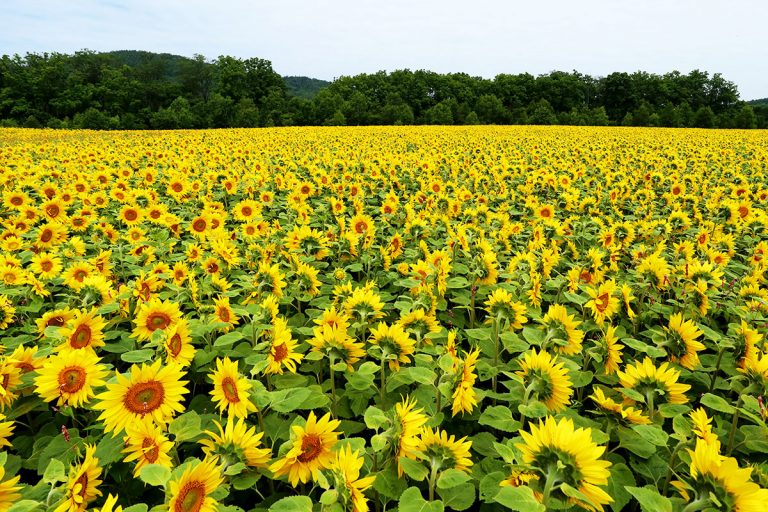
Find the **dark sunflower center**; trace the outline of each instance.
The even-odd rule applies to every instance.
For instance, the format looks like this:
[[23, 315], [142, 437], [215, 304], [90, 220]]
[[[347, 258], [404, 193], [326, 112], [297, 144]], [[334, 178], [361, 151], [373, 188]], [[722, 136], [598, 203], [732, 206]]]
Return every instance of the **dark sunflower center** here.
[[205, 497], [205, 486], [203, 482], [195, 480], [186, 483], [179, 492], [179, 495], [174, 507], [174, 512], [198, 512], [201, 510]]
[[142, 415], [150, 413], [161, 406], [163, 403], [165, 392], [163, 384], [155, 380], [151, 381], [135, 384], [128, 389], [123, 401], [125, 408], [134, 413]]
[[226, 377], [222, 380], [221, 387], [222, 385], [222, 390], [228, 402], [232, 402], [236, 403], [240, 401], [239, 395], [235, 381], [230, 377]]
[[316, 459], [320, 454], [322, 450], [322, 441], [319, 435], [315, 434], [306, 434], [303, 439], [301, 447], [302, 453], [297, 458], [298, 462], [306, 463]]
[[62, 393], [68, 393], [70, 394], [75, 393], [82, 389], [85, 384], [86, 377], [86, 373], [84, 369], [80, 367], [73, 366], [64, 368], [59, 374], [59, 388]]
[[45, 243], [49, 242], [53, 237], [53, 233], [50, 229], [46, 229], [44, 230], [43, 230], [40, 236], [40, 240]]
[[281, 362], [286, 358], [288, 353], [288, 349], [285, 343], [281, 343], [273, 346], [273, 357], [276, 362]]
[[142, 446], [145, 459], [150, 463], [154, 463], [158, 459], [159, 455], [159, 449], [153, 438], [145, 438], [142, 442]]
[[159, 312], [154, 312], [149, 314], [147, 318], [146, 325], [147, 329], [153, 332], [158, 329], [164, 330], [170, 325], [171, 321], [169, 315]]
[[181, 336], [177, 333], [170, 338], [168, 343], [168, 347], [170, 352], [173, 357], [177, 357], [182, 349], [182, 343]]
[[84, 348], [89, 345], [92, 337], [91, 328], [87, 325], [81, 323], [76, 329], [70, 338], [70, 344], [73, 348], [78, 349]]
[[203, 219], [198, 219], [193, 222], [192, 227], [194, 231], [198, 232], [202, 232], [206, 230], [207, 225], [206, 221]]

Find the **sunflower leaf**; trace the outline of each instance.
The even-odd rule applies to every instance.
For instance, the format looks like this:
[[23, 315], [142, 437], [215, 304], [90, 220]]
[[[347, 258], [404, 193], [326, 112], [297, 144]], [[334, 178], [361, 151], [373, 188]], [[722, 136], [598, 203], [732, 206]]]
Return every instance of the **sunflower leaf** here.
[[508, 487], [501, 487], [494, 500], [498, 503], [509, 509], [520, 512], [544, 512], [545, 508], [535, 497], [532, 489], [526, 486], [518, 487]]
[[169, 468], [156, 464], [150, 464], [141, 468], [139, 476], [142, 481], [150, 485], [159, 487], [164, 486], [171, 476], [171, 472]]
[[282, 498], [276, 502], [269, 508], [269, 512], [312, 512], [312, 502], [310, 498], [306, 496], [292, 496], [290, 497]]
[[172, 420], [169, 426], [169, 432], [175, 436], [175, 441], [177, 442], [189, 441], [202, 434], [200, 416], [194, 411], [189, 411]]
[[624, 487], [639, 502], [642, 512], [672, 512], [673, 508], [671, 501], [667, 498], [663, 496], [655, 489], [647, 487], [642, 488], [629, 486]]

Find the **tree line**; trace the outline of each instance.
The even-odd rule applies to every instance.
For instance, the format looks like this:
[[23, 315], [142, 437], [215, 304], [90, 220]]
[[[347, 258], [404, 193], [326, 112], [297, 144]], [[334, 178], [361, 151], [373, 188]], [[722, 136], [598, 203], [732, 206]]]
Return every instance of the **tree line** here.
[[536, 76], [529, 74], [500, 74], [490, 79], [459, 73], [401, 70], [341, 77], [329, 83], [303, 77], [282, 78], [267, 60], [256, 58], [242, 59], [224, 55], [210, 61], [198, 54], [192, 58], [138, 51], [96, 52], [85, 50], [73, 54], [51, 53], [4, 56], [0, 59], [0, 126], [108, 129], [160, 129], [289, 126], [297, 125], [524, 124], [606, 125], [723, 128], [768, 128], [768, 104], [751, 105], [740, 100], [737, 86], [720, 75], [697, 70], [685, 74], [675, 71], [661, 75], [642, 72], [615, 72], [601, 78], [562, 70]]

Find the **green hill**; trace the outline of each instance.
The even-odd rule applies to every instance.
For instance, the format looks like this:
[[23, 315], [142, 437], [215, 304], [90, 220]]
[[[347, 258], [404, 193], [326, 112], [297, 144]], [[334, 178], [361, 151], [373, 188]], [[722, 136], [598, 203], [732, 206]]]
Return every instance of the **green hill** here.
[[768, 98], [761, 98], [763, 99], [759, 99], [748, 101], [747, 103], [754, 106], [760, 105], [763, 106], [768, 106]]
[[295, 96], [306, 99], [313, 99], [321, 89], [328, 86], [332, 82], [301, 76], [287, 76], [283, 78], [288, 88], [289, 93]]

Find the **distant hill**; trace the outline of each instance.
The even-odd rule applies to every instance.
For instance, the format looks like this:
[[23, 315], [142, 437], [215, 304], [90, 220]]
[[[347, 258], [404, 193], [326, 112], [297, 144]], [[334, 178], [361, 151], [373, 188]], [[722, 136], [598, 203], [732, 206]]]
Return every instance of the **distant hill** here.
[[768, 98], [761, 98], [763, 99], [759, 99], [748, 101], [747, 103], [754, 106], [755, 105], [764, 105], [768, 106]]
[[313, 99], [321, 89], [328, 86], [332, 82], [301, 76], [287, 76], [283, 78], [288, 88], [289, 93], [295, 96], [306, 99]]
[[137, 50], [119, 50], [117, 51], [104, 52], [103, 55], [107, 55], [120, 65], [126, 65], [132, 68], [136, 68], [142, 66], [149, 66], [158, 67], [162, 70], [163, 78], [173, 81], [178, 79], [181, 66], [183, 62], [189, 62], [193, 60], [183, 56], [165, 53], [159, 53]]

